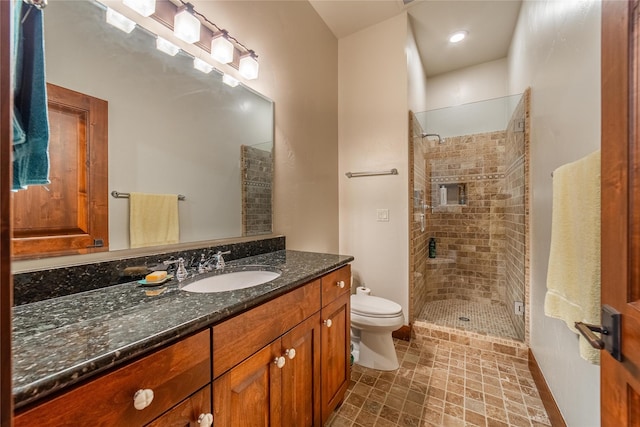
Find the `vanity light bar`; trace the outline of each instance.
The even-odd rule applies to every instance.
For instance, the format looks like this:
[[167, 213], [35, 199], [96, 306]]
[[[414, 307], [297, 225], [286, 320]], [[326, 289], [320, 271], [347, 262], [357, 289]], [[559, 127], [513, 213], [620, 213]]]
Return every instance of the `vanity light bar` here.
[[[257, 79], [259, 72], [258, 57], [254, 51], [250, 49], [195, 9], [193, 5], [183, 0], [177, 0], [181, 5], [177, 7], [174, 3], [166, 1], [156, 4], [158, 0], [122, 0], [123, 4], [145, 17], [150, 16], [173, 31], [174, 36], [187, 43], [194, 44], [206, 51], [208, 47], [210, 56], [219, 63], [228, 64], [237, 69], [242, 77], [247, 80]], [[137, 23], [107, 7], [107, 16], [108, 22], [126, 32], [131, 32]], [[176, 55], [180, 50], [179, 46], [161, 37], [157, 37], [156, 45], [157, 49], [172, 56]], [[208, 74], [214, 67], [202, 60], [194, 61], [194, 67]], [[210, 46], [202, 46], [211, 39]], [[171, 17], [173, 22], [173, 27], [171, 27]], [[239, 58], [238, 63], [233, 60]]]
[[130, 19], [110, 8], [107, 8], [106, 17], [106, 22], [115, 27], [126, 33], [131, 33], [136, 26], [136, 23]]
[[213, 66], [203, 60], [199, 58], [194, 58], [194, 68], [206, 74], [210, 73], [213, 69]]
[[239, 81], [233, 77], [227, 74], [224, 74], [222, 78], [223, 83], [224, 83], [231, 87], [236, 87], [239, 83]]
[[175, 56], [180, 50], [178, 46], [163, 38], [158, 36], [156, 40], [156, 48], [161, 51], [171, 56]]

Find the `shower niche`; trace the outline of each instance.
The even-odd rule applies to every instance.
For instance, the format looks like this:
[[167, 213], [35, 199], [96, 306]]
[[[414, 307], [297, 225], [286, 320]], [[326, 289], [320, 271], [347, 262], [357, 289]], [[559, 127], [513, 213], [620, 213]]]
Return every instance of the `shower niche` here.
[[467, 183], [453, 183], [449, 182], [445, 183], [441, 182], [432, 184], [432, 205], [437, 207], [456, 206], [467, 205]]

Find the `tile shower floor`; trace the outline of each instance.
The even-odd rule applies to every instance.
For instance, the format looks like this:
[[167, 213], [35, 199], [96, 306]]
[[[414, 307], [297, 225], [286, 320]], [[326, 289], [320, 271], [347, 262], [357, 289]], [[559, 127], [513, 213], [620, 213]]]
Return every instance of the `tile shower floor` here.
[[352, 379], [343, 404], [332, 415], [327, 424], [332, 427], [391, 427], [404, 426], [413, 427], [504, 426], [545, 427], [551, 425], [527, 366], [526, 361], [449, 342], [442, 341], [438, 344], [425, 340], [414, 340], [410, 342], [395, 340], [396, 349], [401, 366], [397, 371], [391, 372], [378, 371], [354, 365], [352, 371]]
[[[513, 339], [520, 339], [507, 312], [507, 307], [503, 305], [492, 305], [463, 300], [450, 299], [448, 300], [433, 301], [425, 304], [418, 317], [419, 320], [423, 320], [430, 323], [478, 333]], [[461, 316], [470, 320], [467, 321], [460, 320]]]

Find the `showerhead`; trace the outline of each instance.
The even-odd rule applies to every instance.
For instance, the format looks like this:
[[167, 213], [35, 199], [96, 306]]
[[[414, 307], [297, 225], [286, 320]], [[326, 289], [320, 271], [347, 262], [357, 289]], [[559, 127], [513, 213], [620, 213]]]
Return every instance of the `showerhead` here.
[[441, 138], [439, 134], [435, 134], [423, 133], [421, 135], [422, 138], [429, 137], [437, 137], [439, 144], [442, 144], [446, 141], [442, 138]]

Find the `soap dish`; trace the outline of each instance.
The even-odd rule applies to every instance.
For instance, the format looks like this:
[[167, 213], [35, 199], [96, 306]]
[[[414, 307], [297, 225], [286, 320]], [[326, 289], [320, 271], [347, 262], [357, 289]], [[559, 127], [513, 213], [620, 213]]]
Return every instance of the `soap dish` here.
[[173, 275], [167, 275], [165, 278], [159, 281], [151, 282], [147, 282], [146, 279], [138, 280], [138, 283], [143, 286], [151, 287], [160, 285], [173, 278]]

